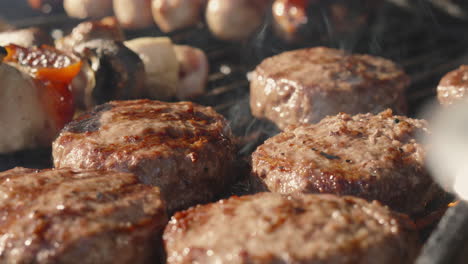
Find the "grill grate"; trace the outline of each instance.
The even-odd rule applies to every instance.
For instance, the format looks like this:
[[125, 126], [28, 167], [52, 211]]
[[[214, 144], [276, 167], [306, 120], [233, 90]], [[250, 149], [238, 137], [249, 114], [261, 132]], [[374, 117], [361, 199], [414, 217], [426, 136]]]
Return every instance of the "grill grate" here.
[[[402, 65], [412, 79], [412, 86], [407, 90], [410, 103], [410, 115], [414, 116], [424, 103], [435, 96], [435, 87], [442, 76], [468, 59], [468, 39], [464, 33], [466, 24], [443, 24], [430, 16], [416, 15], [390, 4], [386, 4], [376, 16], [372, 25], [351, 37], [329, 39], [325, 41], [294, 46], [285, 44], [271, 34], [268, 22], [251, 41], [240, 44], [226, 43], [213, 38], [205, 26], [201, 24], [195, 27], [166, 34], [172, 38], [175, 43], [192, 45], [202, 49], [207, 53], [210, 63], [210, 73], [207, 93], [194, 101], [205, 105], [212, 106], [230, 121], [233, 131], [239, 138], [241, 155], [245, 156], [251, 153], [258, 144], [268, 137], [278, 132], [272, 124], [253, 118], [250, 113], [248, 101], [249, 86], [246, 76], [262, 59], [286, 50], [314, 45], [325, 45], [389, 58]], [[67, 32], [81, 20], [72, 19], [63, 14], [40, 16], [15, 20], [10, 23], [18, 27], [36, 26], [52, 32], [60, 25], [60, 30]], [[0, 169], [6, 169], [15, 166], [33, 165], [37, 167], [46, 167], [50, 165], [49, 159], [42, 159], [44, 166], [37, 163], [29, 164], [22, 162], [29, 160], [29, 152], [13, 154], [17, 159], [0, 155]], [[143, 36], [164, 36], [165, 34], [155, 29], [125, 32], [128, 38]], [[34, 160], [38, 160], [37, 155], [33, 155]]]
[[[250, 153], [267, 138], [278, 131], [271, 123], [255, 119], [251, 114], [249, 108], [249, 84], [246, 75], [264, 58], [291, 49], [315, 45], [324, 45], [346, 49], [360, 53], [366, 53], [391, 59], [399, 63], [412, 78], [412, 83], [407, 92], [410, 106], [410, 116], [415, 116], [423, 104], [434, 98], [437, 84], [445, 73], [468, 61], [468, 37], [465, 33], [467, 24], [453, 23], [453, 20], [437, 20], [435, 16], [411, 13], [391, 4], [387, 4], [374, 19], [374, 23], [351, 38], [337, 38], [324, 41], [293, 46], [284, 43], [272, 36], [268, 22], [251, 41], [240, 44], [226, 43], [213, 38], [204, 25], [167, 34], [178, 44], [186, 44], [198, 47], [207, 53], [210, 63], [210, 72], [207, 93], [194, 101], [205, 105], [212, 106], [230, 121], [232, 129], [239, 139], [240, 155], [246, 161]], [[17, 166], [40, 168], [51, 167], [50, 148], [36, 151], [27, 151], [6, 155], [0, 155], [0, 170], [4, 170]], [[59, 24], [62, 30], [68, 31], [81, 20], [71, 19], [62, 14], [35, 17], [11, 21], [18, 27], [36, 26], [52, 32]], [[128, 38], [143, 36], [163, 36], [163, 33], [155, 29], [126, 32]], [[228, 194], [243, 194], [249, 192], [249, 187], [245, 179], [241, 179]], [[248, 175], [248, 162], [239, 162], [239, 175]]]

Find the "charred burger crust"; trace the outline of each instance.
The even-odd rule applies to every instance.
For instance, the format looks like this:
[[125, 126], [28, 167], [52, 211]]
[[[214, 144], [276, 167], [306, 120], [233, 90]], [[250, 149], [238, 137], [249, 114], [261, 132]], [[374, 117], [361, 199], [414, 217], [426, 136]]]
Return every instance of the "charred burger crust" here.
[[[332, 195], [282, 195], [271, 193], [260, 193], [239, 197], [234, 196], [216, 203], [198, 206], [176, 213], [165, 228], [163, 238], [168, 257], [167, 263], [214, 263], [218, 260], [234, 263], [346, 263], [372, 263], [378, 255], [380, 263], [392, 263], [396, 262], [409, 263], [416, 255], [419, 247], [414, 225], [407, 216], [393, 212], [376, 202], [370, 203], [359, 198], [347, 196], [339, 197]], [[363, 232], [359, 238], [355, 237], [359, 232]], [[301, 241], [299, 246], [292, 241]]]
[[339, 50], [319, 47], [285, 52], [266, 59], [256, 67], [250, 86], [250, 105], [254, 116], [271, 120], [282, 129], [289, 125], [304, 123], [316, 123], [326, 116], [344, 112], [352, 114], [372, 112], [377, 113], [391, 107], [397, 114], [404, 114], [407, 109], [405, 94], [405, 90], [411, 80], [397, 65], [390, 61], [382, 58], [367, 55], [351, 54]]
[[468, 86], [468, 65], [463, 65], [458, 68], [448, 73], [441, 79], [439, 84], [437, 88], [437, 97], [439, 102], [443, 105], [448, 105], [453, 103], [467, 96]]
[[107, 111], [113, 108], [112, 104], [106, 103], [108, 104], [103, 104], [95, 107], [92, 111], [81, 116], [71, 122], [65, 126], [62, 132], [79, 133], [85, 133], [94, 132], [98, 131], [101, 125], [100, 122], [100, 118], [103, 112]]
[[85, 170], [73, 171], [68, 169], [38, 170], [17, 168], [0, 174], [0, 178], [2, 193], [10, 195], [10, 199], [2, 200], [0, 206], [3, 220], [0, 224], [0, 233], [4, 236], [6, 243], [0, 245], [0, 261], [8, 263], [132, 263], [134, 262], [145, 263], [158, 259], [161, 232], [167, 221], [164, 203], [160, 199], [159, 189], [140, 184], [136, 176], [125, 173]]
[[365, 114], [353, 116], [341, 114], [323, 119], [319, 124], [292, 126], [282, 133], [268, 140], [252, 154], [252, 182], [255, 188], [283, 193], [332, 193], [340, 195], [352, 195], [371, 200], [378, 200], [396, 210], [408, 213], [421, 212], [429, 202], [436, 198], [441, 192], [424, 167], [425, 147], [414, 139], [417, 133], [427, 133], [426, 123], [420, 120], [416, 120], [401, 116], [393, 116], [390, 110], [377, 115]]
[[[131, 172], [139, 176], [141, 182], [161, 187], [163, 195], [168, 204], [169, 211], [188, 207], [197, 203], [208, 202], [224, 191], [234, 179], [232, 168], [236, 151], [231, 132], [226, 120], [212, 109], [189, 102], [169, 103], [146, 100], [134, 100], [132, 101], [113, 101], [108, 103], [113, 107], [103, 107], [104, 111], [90, 116], [90, 121], [72, 123], [67, 129], [63, 131], [53, 144], [54, 163], [56, 167], [64, 167], [106, 169]], [[83, 123], [89, 122], [90, 131], [82, 132]]]

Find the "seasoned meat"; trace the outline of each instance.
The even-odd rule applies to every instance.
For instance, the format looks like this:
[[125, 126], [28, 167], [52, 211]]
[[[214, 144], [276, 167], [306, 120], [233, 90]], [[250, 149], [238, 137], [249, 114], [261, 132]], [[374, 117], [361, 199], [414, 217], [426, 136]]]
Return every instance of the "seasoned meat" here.
[[250, 103], [253, 115], [259, 118], [269, 119], [282, 129], [291, 124], [306, 123], [316, 123], [326, 116], [342, 112], [353, 114], [370, 112], [374, 114], [391, 107], [396, 113], [406, 113], [406, 103], [405, 90], [409, 83], [409, 77], [391, 61], [381, 58], [365, 55], [351, 55], [339, 50], [321, 47], [317, 47], [286, 52], [266, 59], [255, 69], [250, 86]]
[[169, 103], [146, 100], [135, 100], [133, 101], [116, 101], [96, 107], [93, 113], [82, 116], [68, 125], [53, 144], [53, 158], [56, 167], [110, 169], [135, 173], [143, 183], [159, 186], [171, 212], [200, 203], [209, 201], [222, 192], [232, 180], [231, 167], [235, 153], [230, 130], [225, 119], [211, 108], [197, 105], [189, 102]]
[[268, 0], [232, 0], [228, 1], [222, 0], [208, 0], [206, 11], [206, 21], [209, 28], [213, 35], [222, 40], [231, 41], [241, 41], [246, 39], [252, 35], [263, 23], [268, 7]]
[[63, 0], [64, 8], [68, 16], [82, 19], [89, 18], [98, 18], [110, 15], [112, 12], [112, 0]]
[[202, 12], [206, 5], [206, 0], [152, 0], [152, 11], [154, 20], [160, 29], [164, 32], [169, 32], [180, 29], [195, 25], [201, 21], [201, 16]]
[[259, 189], [282, 193], [332, 193], [340, 195], [354, 195], [370, 200], [378, 200], [395, 210], [408, 213], [421, 212], [427, 203], [437, 197], [439, 190], [424, 167], [426, 152], [426, 148], [415, 138], [418, 133], [428, 133], [426, 122], [401, 116], [395, 116], [388, 110], [377, 115], [363, 114], [352, 116], [343, 113], [325, 118], [318, 124], [308, 124], [291, 127], [282, 133], [269, 139], [252, 154], [253, 179]]
[[89, 41], [98, 39], [105, 40], [124, 41], [125, 39], [124, 34], [117, 21], [114, 17], [107, 17], [100, 20], [86, 21], [79, 24], [74, 28], [70, 34], [61, 39], [57, 40], [55, 44], [58, 49], [68, 51], [73, 51], [74, 48], [79, 45], [85, 43]]
[[205, 93], [209, 70], [209, 63], [206, 54], [201, 50], [190, 46], [182, 45], [175, 45], [174, 48], [179, 65], [179, 84], [177, 88], [177, 97], [180, 99], [192, 98]]
[[113, 0], [113, 8], [115, 15], [122, 27], [129, 29], [137, 29], [149, 27], [154, 25], [152, 13], [151, 8], [151, 0]]
[[371, 203], [355, 197], [339, 197], [332, 195], [300, 195], [284, 196], [272, 193], [261, 193], [255, 195], [231, 198], [216, 203], [192, 208], [174, 215], [165, 230], [163, 236], [169, 264], [181, 263], [246, 263], [269, 264], [304, 263], [319, 263], [323, 264], [352, 263], [368, 264], [373, 263], [412, 263], [418, 248], [412, 223], [406, 217], [392, 212], [375, 201]]
[[139, 184], [136, 176], [125, 173], [87, 170], [75, 171], [67, 169], [38, 171], [32, 169], [16, 168], [0, 174], [0, 238], [0, 263], [7, 263], [114, 263], [153, 263], [161, 257], [161, 234], [168, 220], [164, 204], [160, 198], [159, 188]]
[[468, 65], [463, 65], [459, 67], [459, 68], [448, 73], [442, 78], [437, 88], [437, 96], [440, 103], [444, 105], [448, 105], [461, 100], [468, 96]]
[[51, 36], [39, 28], [32, 27], [32, 28], [21, 29], [17, 30], [11, 30], [0, 32], [0, 45], [4, 46], [10, 44], [14, 44], [25, 47], [48, 45], [52, 46], [54, 44]]

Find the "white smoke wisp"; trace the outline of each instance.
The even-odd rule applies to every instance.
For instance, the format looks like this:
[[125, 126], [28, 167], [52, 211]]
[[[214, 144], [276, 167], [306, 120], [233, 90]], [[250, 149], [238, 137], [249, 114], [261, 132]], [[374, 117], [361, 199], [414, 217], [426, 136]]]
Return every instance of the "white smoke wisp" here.
[[422, 139], [428, 147], [427, 160], [427, 165], [431, 172], [434, 179], [445, 189], [457, 195], [464, 200], [468, 200], [468, 101], [463, 101], [459, 103], [445, 107], [434, 104], [426, 109], [425, 116], [428, 116], [429, 125], [432, 133]]

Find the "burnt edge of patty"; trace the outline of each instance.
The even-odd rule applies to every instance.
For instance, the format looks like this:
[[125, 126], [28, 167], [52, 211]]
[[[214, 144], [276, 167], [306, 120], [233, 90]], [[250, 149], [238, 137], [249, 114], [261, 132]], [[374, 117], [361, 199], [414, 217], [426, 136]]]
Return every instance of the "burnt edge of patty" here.
[[95, 107], [92, 111], [85, 114], [79, 117], [68, 124], [64, 127], [63, 132], [80, 133], [94, 132], [98, 131], [101, 126], [100, 119], [103, 113], [103, 112], [111, 110], [115, 106], [109, 103], [107, 103]]

